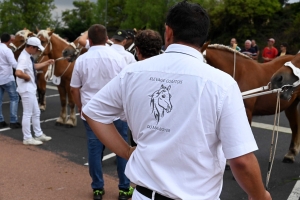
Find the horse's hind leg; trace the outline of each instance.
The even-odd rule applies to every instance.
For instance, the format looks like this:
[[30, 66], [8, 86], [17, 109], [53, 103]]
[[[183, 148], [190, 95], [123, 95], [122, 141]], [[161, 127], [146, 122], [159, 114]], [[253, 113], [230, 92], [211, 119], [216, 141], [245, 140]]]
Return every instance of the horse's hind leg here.
[[299, 101], [295, 100], [290, 107], [285, 110], [285, 113], [289, 121], [290, 126], [292, 131], [292, 136], [290, 144], [288, 153], [284, 156], [283, 162], [288, 163], [294, 163], [295, 159], [295, 156], [299, 153], [300, 147], [300, 111], [299, 104], [298, 106]]
[[66, 127], [71, 128], [77, 125], [77, 121], [76, 114], [75, 104], [72, 96], [70, 90], [70, 83], [67, 83], [66, 89], [68, 94], [68, 103], [70, 110], [70, 115], [66, 123]]
[[61, 108], [60, 116], [59, 117], [56, 122], [56, 125], [64, 125], [66, 122], [67, 115], [66, 108], [66, 92], [65, 87], [64, 89], [61, 85], [57, 86], [60, 96]]

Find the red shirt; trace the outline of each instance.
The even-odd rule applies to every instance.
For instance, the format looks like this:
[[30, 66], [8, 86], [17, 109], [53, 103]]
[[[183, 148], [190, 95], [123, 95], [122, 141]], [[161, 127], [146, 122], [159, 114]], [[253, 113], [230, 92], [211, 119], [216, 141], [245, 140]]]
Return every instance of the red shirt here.
[[[269, 58], [273, 59], [273, 58], [277, 57], [278, 51], [275, 47], [273, 47], [270, 49], [269, 47], [265, 47], [262, 54], [262, 57]], [[266, 62], [270, 62], [268, 61], [263, 61]]]

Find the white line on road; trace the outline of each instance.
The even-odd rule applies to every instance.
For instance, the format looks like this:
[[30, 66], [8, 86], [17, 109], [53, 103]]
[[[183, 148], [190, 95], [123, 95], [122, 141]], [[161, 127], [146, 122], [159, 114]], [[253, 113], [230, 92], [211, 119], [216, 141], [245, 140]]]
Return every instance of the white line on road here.
[[46, 87], [47, 89], [58, 90], [56, 86], [46, 85]]
[[295, 185], [292, 191], [287, 200], [299, 200], [300, 196], [300, 181], [298, 180]]
[[[273, 125], [262, 123], [256, 122], [252, 122], [251, 126], [257, 128], [259, 128], [269, 130], [273, 130]], [[284, 127], [279, 126], [278, 129], [279, 133], [280, 132], [291, 134], [292, 132], [290, 128]]]
[[[111, 153], [103, 157], [102, 161], [104, 161], [116, 156], [116, 154], [115, 153]], [[85, 166], [88, 166], [90, 164], [88, 163], [84, 163]]]

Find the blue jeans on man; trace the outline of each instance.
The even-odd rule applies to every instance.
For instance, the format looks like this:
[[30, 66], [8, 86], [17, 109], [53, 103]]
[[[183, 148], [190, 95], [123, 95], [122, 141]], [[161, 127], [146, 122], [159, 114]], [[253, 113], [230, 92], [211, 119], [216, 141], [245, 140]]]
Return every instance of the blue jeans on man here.
[[[95, 135], [90, 127], [87, 122], [83, 120], [86, 130], [87, 137], [88, 153], [89, 172], [92, 179], [92, 183], [91, 185], [92, 189], [96, 189], [103, 190], [104, 188], [104, 184], [102, 168], [102, 161], [104, 146]], [[118, 156], [117, 157], [117, 169], [119, 180], [119, 184], [118, 186], [120, 190], [128, 189], [130, 186], [130, 181], [126, 176], [124, 173], [127, 162], [128, 161]], [[125, 141], [128, 141], [128, 136], [127, 134], [128, 126], [126, 122], [120, 120], [116, 120], [113, 124], [117, 127], [116, 128]]]
[[5, 91], [8, 93], [10, 101], [10, 123], [17, 123], [18, 121], [18, 115], [17, 117], [18, 108], [19, 96], [16, 90], [16, 85], [15, 81], [11, 81], [5, 84], [1, 85], [0, 86], [0, 122], [4, 122], [4, 118], [2, 112], [3, 96]]

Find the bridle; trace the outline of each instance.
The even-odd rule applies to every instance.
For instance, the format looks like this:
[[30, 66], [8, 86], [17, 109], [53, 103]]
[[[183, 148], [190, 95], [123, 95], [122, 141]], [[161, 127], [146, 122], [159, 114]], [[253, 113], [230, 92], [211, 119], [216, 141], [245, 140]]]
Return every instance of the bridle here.
[[296, 87], [300, 85], [300, 69], [295, 66], [291, 61], [287, 62], [283, 65], [286, 66], [292, 69], [293, 73], [299, 80], [295, 82], [290, 86], [295, 87]]
[[[15, 52], [20, 49], [26, 44], [27, 39], [25, 39], [24, 43], [21, 44], [21, 45], [18, 47], [15, 46], [12, 42], [9, 44], [10, 47], [13, 47], [11, 49], [13, 52]], [[13, 48], [13, 49], [12, 49]]]

